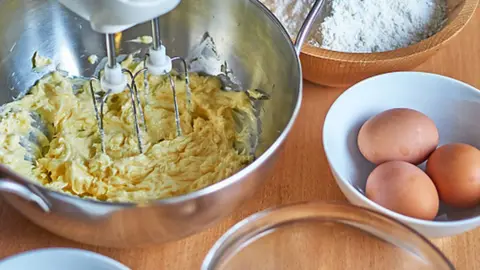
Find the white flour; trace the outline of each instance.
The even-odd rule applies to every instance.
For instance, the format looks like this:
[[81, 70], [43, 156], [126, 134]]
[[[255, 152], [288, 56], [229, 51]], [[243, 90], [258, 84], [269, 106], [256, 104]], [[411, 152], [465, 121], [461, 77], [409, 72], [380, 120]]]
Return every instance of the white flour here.
[[[446, 20], [446, 0], [327, 0], [326, 12], [320, 19], [315, 30], [313, 28], [308, 44], [315, 46], [337, 51], [348, 52], [376, 52], [387, 51], [411, 45], [429, 37], [439, 31], [443, 26]], [[295, 37], [314, 0], [261, 0], [280, 20], [292, 37]]]

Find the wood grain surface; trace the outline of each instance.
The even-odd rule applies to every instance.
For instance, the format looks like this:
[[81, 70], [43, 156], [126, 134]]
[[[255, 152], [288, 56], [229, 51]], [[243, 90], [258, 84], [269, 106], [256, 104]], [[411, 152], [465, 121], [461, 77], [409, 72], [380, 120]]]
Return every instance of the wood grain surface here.
[[[344, 197], [336, 185], [328, 168], [322, 145], [322, 125], [329, 107], [344, 89], [323, 88], [306, 83], [303, 104], [299, 118], [287, 142], [283, 153], [274, 174], [264, 187], [250, 200], [229, 217], [209, 230], [180, 241], [152, 248], [144, 249], [118, 250], [81, 245], [62, 239], [31, 224], [9, 207], [0, 202], [0, 258], [33, 249], [47, 247], [76, 247], [95, 251], [120, 261], [133, 269], [199, 269], [201, 263], [208, 250], [223, 233], [234, 224], [252, 213], [274, 206], [294, 202], [309, 200], [336, 201], [345, 201]], [[464, 31], [445, 48], [418, 69], [449, 76], [461, 80], [480, 89], [480, 13], [477, 8], [476, 15]], [[437, 239], [433, 241], [460, 270], [480, 269], [480, 228], [452, 238]], [[358, 260], [375, 256], [375, 251], [358, 249]], [[338, 269], [332, 259], [330, 269]], [[357, 241], [369, 241], [361, 239]], [[371, 269], [375, 269], [373, 264]]]

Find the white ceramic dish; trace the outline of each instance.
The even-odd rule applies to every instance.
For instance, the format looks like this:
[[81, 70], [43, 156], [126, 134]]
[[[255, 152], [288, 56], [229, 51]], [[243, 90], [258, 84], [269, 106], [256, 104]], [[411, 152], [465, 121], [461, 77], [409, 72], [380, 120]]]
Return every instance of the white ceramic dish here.
[[326, 155], [332, 172], [339, 187], [351, 203], [379, 211], [407, 224], [428, 237], [442, 237], [455, 235], [471, 230], [480, 226], [480, 205], [474, 209], [462, 210], [453, 208], [442, 204], [437, 218], [433, 221], [426, 221], [408, 217], [389, 210], [367, 199], [364, 193], [367, 177], [375, 166], [364, 158], [358, 150], [357, 141], [358, 132], [362, 124], [371, 117], [385, 110], [393, 108], [411, 108], [422, 112], [430, 117], [437, 125], [440, 135], [440, 145], [453, 142], [461, 142], [480, 147], [480, 91], [462, 82], [446, 77], [433, 74], [417, 72], [396, 72], [372, 77], [353, 86], [346, 91], [334, 102], [327, 115], [323, 130], [323, 142]]
[[48, 248], [29, 251], [12, 256], [0, 261], [0, 270], [67, 270], [131, 270], [128, 267], [108, 257], [92, 252], [78, 249], [62, 248]]

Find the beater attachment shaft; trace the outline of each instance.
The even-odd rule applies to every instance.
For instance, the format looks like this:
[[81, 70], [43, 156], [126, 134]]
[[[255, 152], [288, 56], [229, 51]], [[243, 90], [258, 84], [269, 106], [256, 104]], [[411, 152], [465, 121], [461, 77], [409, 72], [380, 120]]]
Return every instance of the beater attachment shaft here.
[[[134, 120], [134, 131], [136, 135], [139, 152], [143, 154], [143, 146], [139, 121], [138, 120], [137, 109], [139, 112], [145, 127], [146, 125], [142, 107], [138, 98], [138, 91], [134, 82], [134, 76], [129, 70], [121, 68], [120, 64], [117, 63], [116, 58], [114, 39], [114, 34], [106, 34], [107, 59], [107, 63], [105, 67], [104, 72], [100, 79], [101, 91], [97, 93], [95, 93], [93, 82], [97, 80], [95, 77], [90, 80], [90, 90], [92, 97], [95, 115], [97, 120], [101, 143], [101, 149], [102, 153], [106, 153], [104, 124], [105, 108], [109, 95], [121, 93], [126, 89], [129, 90]], [[127, 74], [130, 78], [131, 83], [129, 84], [126, 76]], [[100, 112], [98, 109], [98, 101], [100, 101]]]
[[[180, 61], [183, 67], [186, 87], [186, 93], [187, 109], [190, 114], [192, 112], [191, 91], [189, 84], [190, 84], [188, 73], [188, 67], [185, 59], [178, 57], [170, 58], [166, 53], [166, 49], [161, 40], [160, 35], [160, 25], [159, 18], [156, 18], [151, 21], [153, 42], [145, 58], [145, 69], [138, 71], [134, 76], [135, 79], [142, 71], [144, 75], [144, 92], [147, 98], [149, 94], [148, 74], [155, 75], [164, 75], [168, 76], [173, 97], [174, 107], [174, 111], [176, 126], [176, 130], [177, 136], [182, 136], [183, 132], [181, 128], [181, 123], [179, 109], [177, 99], [177, 92], [174, 78], [171, 74], [174, 61]], [[148, 98], [144, 99], [148, 102]]]

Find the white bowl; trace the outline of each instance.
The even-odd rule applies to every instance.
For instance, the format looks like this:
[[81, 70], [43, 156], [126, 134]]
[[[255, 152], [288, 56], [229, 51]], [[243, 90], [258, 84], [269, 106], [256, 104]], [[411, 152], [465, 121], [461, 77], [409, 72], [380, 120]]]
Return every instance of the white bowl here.
[[[353, 86], [343, 93], [334, 103], [327, 114], [323, 130], [323, 140], [324, 148], [331, 170], [338, 185], [344, 194], [351, 203], [381, 212], [409, 225], [427, 237], [442, 237], [455, 235], [471, 230], [480, 226], [480, 205], [474, 209], [456, 209], [442, 204], [437, 218], [433, 221], [428, 221], [412, 218], [396, 213], [381, 206], [368, 199], [365, 194], [366, 179], [375, 166], [367, 161], [360, 152], [357, 145], [357, 137], [359, 129], [367, 119], [385, 110], [393, 108], [409, 108], [417, 110], [429, 116], [436, 124], [440, 134], [440, 146], [446, 143], [459, 142], [467, 143], [480, 148], [480, 91], [460, 81], [439, 75], [417, 72], [395, 72], [372, 77]], [[423, 163], [420, 167], [425, 168]]]
[[92, 252], [78, 249], [62, 248], [48, 248], [29, 251], [12, 256], [0, 261], [0, 270], [67, 270], [129, 270], [131, 269], [118, 262], [108, 257]]

